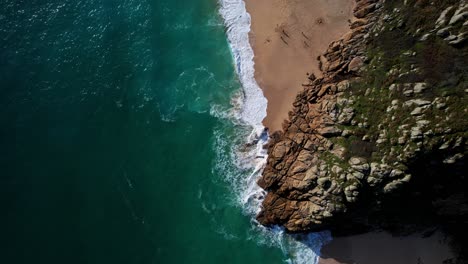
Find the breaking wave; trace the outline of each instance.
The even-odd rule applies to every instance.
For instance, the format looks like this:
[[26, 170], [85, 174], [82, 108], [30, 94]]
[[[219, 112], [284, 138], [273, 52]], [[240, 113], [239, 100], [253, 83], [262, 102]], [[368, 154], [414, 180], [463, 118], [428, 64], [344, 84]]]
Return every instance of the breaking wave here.
[[328, 243], [331, 239], [330, 232], [325, 232], [295, 235], [287, 234], [282, 227], [267, 228], [259, 224], [255, 219], [260, 210], [262, 201], [267, 193], [256, 184], [266, 164], [267, 158], [267, 150], [263, 147], [268, 141], [268, 132], [262, 124], [262, 120], [266, 117], [267, 100], [264, 96], [254, 77], [254, 54], [249, 41], [249, 35], [251, 22], [250, 15], [246, 12], [244, 0], [219, 0], [220, 5], [219, 10], [225, 24], [228, 39], [235, 65], [236, 71], [243, 88], [233, 96], [230, 109], [222, 109], [218, 106], [212, 106], [210, 114], [230, 122], [233, 126], [223, 126], [217, 129], [214, 134], [214, 145], [217, 157], [214, 169], [215, 174], [221, 175], [233, 190], [234, 200], [235, 205], [240, 207], [251, 219], [252, 224], [249, 233], [249, 238], [255, 240], [257, 243], [280, 248], [285, 256], [285, 263], [304, 264], [311, 264], [318, 263], [318, 255], [323, 244]]

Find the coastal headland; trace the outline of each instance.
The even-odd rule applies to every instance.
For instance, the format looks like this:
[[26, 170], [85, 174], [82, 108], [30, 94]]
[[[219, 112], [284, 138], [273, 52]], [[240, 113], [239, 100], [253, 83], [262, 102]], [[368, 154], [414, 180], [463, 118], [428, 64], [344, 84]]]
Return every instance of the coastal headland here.
[[[436, 230], [441, 230], [454, 252], [453, 256], [446, 254], [447, 243], [439, 243], [438, 250], [425, 249], [444, 257], [447, 263], [465, 263], [467, 256], [463, 249], [467, 241], [459, 232], [468, 222], [468, 202], [463, 187], [467, 184], [465, 180], [468, 130], [467, 109], [467, 73], [468, 49], [466, 43], [468, 32], [468, 6], [466, 1], [382, 0], [356, 0], [349, 1], [245, 1], [252, 20], [251, 40], [255, 54], [256, 79], [268, 100], [267, 116], [263, 123], [271, 132], [266, 166], [257, 184], [268, 192], [256, 220], [267, 226], [282, 225], [290, 232], [332, 230], [333, 235], [345, 237], [346, 243], [337, 242], [327, 249], [327, 259], [322, 263], [337, 261], [349, 244], [371, 246], [376, 238], [371, 235], [359, 237], [349, 236], [374, 231], [386, 230], [392, 236], [380, 239], [383, 244], [396, 249], [401, 237], [414, 248], [420, 248], [424, 245], [434, 245]], [[421, 253], [407, 255], [418, 260], [436, 258]], [[413, 233], [433, 238], [431, 243], [418, 238], [409, 238]], [[354, 262], [360, 256], [352, 254]], [[367, 261], [376, 256], [369, 254]], [[402, 263], [396, 257], [394, 263]]]

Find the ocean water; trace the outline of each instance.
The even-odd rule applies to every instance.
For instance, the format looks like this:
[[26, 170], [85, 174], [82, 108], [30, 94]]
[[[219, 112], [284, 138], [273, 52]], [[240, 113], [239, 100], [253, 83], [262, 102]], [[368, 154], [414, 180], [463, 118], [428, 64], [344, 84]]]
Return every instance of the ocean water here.
[[250, 21], [241, 0], [103, 0], [97, 1], [55, 0], [3, 0], [0, 4], [0, 201], [3, 208], [0, 220], [0, 263], [315, 263], [321, 244], [330, 239], [328, 233], [289, 236], [279, 228], [266, 229], [253, 220], [264, 194], [255, 183], [267, 156], [261, 145], [268, 139], [260, 123], [265, 114], [266, 101], [253, 78], [252, 52], [247, 39]]

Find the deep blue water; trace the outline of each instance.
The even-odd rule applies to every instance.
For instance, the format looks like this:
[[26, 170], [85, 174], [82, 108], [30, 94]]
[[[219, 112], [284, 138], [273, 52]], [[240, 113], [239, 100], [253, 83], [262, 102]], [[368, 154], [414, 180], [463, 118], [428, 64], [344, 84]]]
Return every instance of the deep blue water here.
[[278, 248], [263, 246], [250, 237], [251, 219], [235, 202], [232, 186], [220, 171], [213, 169], [219, 160], [215, 133], [242, 134], [244, 130], [227, 119], [216, 117], [209, 110], [229, 111], [232, 94], [240, 89], [217, 4], [214, 0], [190, 1], [133, 0], [95, 1], [33, 1], [4, 0], [0, 5], [1, 64], [0, 69], [0, 164], [1, 168], [0, 189], [3, 212], [0, 222], [2, 226], [0, 263], [279, 263], [285, 258]]
[[[251, 203], [247, 196], [252, 170], [238, 163], [242, 158], [239, 152], [252, 128], [242, 123], [236, 114], [238, 106], [235, 99], [241, 95], [241, 84], [237, 75], [218, 2], [214, 0], [112, 0], [90, 1], [60, 0], [3, 0], [0, 4], [0, 201], [3, 209], [0, 219], [0, 263], [283, 263], [288, 259], [299, 260], [298, 256], [309, 248], [277, 231], [266, 230], [253, 223]], [[306, 263], [314, 263], [305, 253]]]

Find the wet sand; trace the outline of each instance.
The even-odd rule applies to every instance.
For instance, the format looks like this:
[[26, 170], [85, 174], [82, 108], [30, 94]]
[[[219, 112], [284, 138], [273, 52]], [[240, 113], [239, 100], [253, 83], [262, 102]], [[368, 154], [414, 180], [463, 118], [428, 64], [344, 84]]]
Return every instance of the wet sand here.
[[444, 260], [454, 257], [443, 234], [437, 232], [431, 236], [425, 238], [421, 235], [414, 235], [403, 237], [394, 237], [387, 233], [381, 232], [379, 233], [370, 233], [348, 237], [334, 238], [331, 243], [323, 247], [321, 251], [322, 257], [318, 264], [397, 264], [441, 264]]
[[264, 94], [268, 100], [267, 116], [264, 121], [264, 125], [272, 131], [281, 130], [281, 124], [287, 117], [297, 94], [302, 88], [302, 84], [307, 81], [307, 73], [313, 73], [317, 76], [321, 76], [316, 58], [325, 51], [329, 44], [349, 31], [349, 21], [352, 17], [352, 11], [354, 4], [354, 0], [245, 0], [247, 10], [251, 16], [251, 27], [250, 40], [255, 56], [255, 77]]

